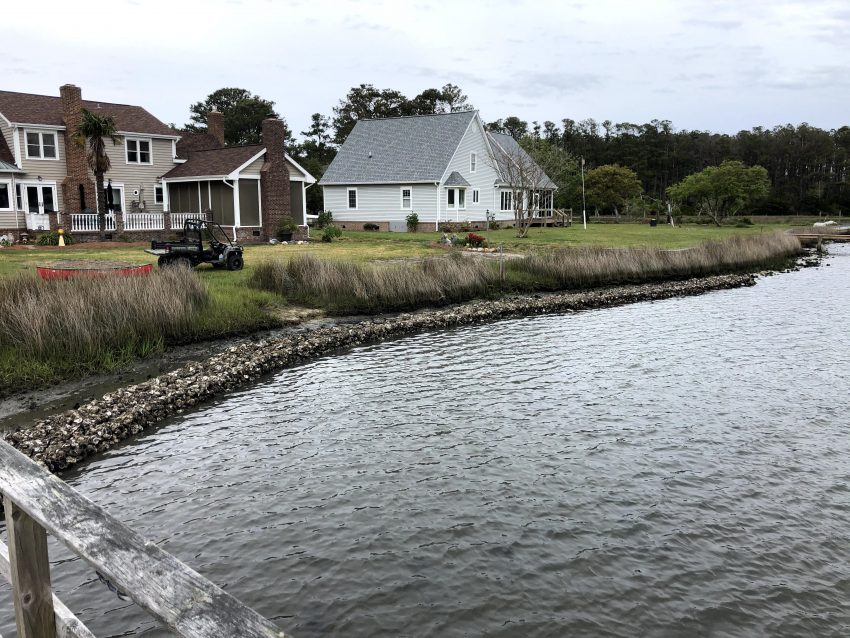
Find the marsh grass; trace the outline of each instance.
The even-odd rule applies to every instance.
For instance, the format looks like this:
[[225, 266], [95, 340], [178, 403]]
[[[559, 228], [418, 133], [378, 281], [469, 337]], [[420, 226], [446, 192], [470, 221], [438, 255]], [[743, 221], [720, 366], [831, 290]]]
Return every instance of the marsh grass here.
[[773, 233], [753, 236], [737, 236], [721, 241], [707, 242], [691, 248], [677, 250], [645, 249], [611, 249], [588, 247], [556, 250], [548, 253], [534, 254], [509, 263], [509, 271], [529, 275], [540, 281], [547, 281], [559, 289], [577, 289], [624, 283], [640, 283], [665, 279], [686, 278], [749, 270], [781, 265], [789, 258], [801, 252], [801, 244], [797, 238], [783, 233]]
[[0, 281], [0, 382], [30, 377], [41, 379], [67, 374], [111, 369], [137, 356], [144, 356], [163, 348], [166, 342], [189, 331], [208, 302], [207, 290], [196, 274], [187, 269], [173, 268], [155, 272], [143, 277], [78, 277], [65, 280], [43, 280], [33, 275], [19, 274]]
[[253, 287], [277, 292], [293, 302], [321, 306], [338, 313], [354, 313], [409, 309], [429, 305], [437, 305], [486, 296], [491, 289], [498, 284], [499, 274], [492, 264], [454, 254], [444, 258], [428, 258], [420, 261], [384, 264], [323, 260], [308, 253], [294, 256], [287, 262], [269, 260], [256, 265], [250, 282]]
[[317, 306], [339, 314], [401, 310], [469, 300], [506, 292], [582, 289], [608, 285], [678, 279], [750, 270], [781, 265], [790, 257], [801, 252], [800, 242], [796, 238], [779, 232], [755, 236], [736, 236], [723, 241], [706, 243], [683, 250], [641, 249], [611, 249], [595, 247], [570, 248], [530, 255], [517, 259], [506, 260], [504, 277], [500, 277], [498, 261], [451, 254], [446, 258], [431, 258], [420, 261], [381, 265], [319, 259], [310, 254], [295, 255], [288, 261], [265, 261], [257, 265], [249, 282], [251, 286], [280, 294], [292, 302]]

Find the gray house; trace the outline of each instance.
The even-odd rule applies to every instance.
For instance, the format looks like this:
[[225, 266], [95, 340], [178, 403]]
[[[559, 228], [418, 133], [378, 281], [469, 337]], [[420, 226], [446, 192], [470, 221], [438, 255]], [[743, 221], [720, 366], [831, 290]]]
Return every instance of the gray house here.
[[[531, 160], [511, 136], [487, 132], [477, 111], [358, 121], [319, 183], [323, 189], [325, 209], [332, 212], [335, 221], [349, 229], [359, 229], [366, 223], [375, 223], [383, 230], [404, 230], [406, 217], [416, 211], [421, 224], [434, 229], [443, 221], [484, 223], [489, 213], [492, 219], [509, 222], [514, 220], [518, 194], [526, 208], [532, 207], [536, 216], [551, 216], [555, 185]], [[520, 169], [536, 168], [538, 176], [532, 194], [518, 193], [516, 181]]]

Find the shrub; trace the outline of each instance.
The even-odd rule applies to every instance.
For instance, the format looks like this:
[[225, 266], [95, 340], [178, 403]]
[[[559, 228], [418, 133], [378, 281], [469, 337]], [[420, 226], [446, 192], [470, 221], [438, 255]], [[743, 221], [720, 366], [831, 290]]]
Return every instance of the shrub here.
[[298, 226], [290, 216], [286, 216], [281, 219], [278, 231], [278, 238], [281, 239], [298, 231]]
[[316, 225], [318, 229], [322, 229], [332, 224], [333, 222], [333, 215], [331, 211], [325, 211], [323, 210], [318, 213]]
[[459, 230], [462, 232], [468, 232], [472, 231], [472, 227], [470, 223], [467, 221], [463, 221], [459, 226]]
[[487, 243], [486, 238], [482, 236], [475, 233], [469, 233], [466, 237], [466, 244], [472, 247], [485, 247]]
[[412, 212], [406, 217], [406, 223], [408, 232], [416, 232], [418, 227], [419, 222], [419, 218], [418, 213]]
[[330, 243], [336, 238], [342, 236], [342, 230], [334, 225], [329, 225], [324, 228], [320, 241]]
[[379, 226], [378, 224], [372, 223], [365, 223], [363, 226], [363, 230], [366, 231], [378, 231], [380, 227]]
[[[58, 246], [59, 235], [57, 231], [53, 231], [41, 235], [36, 239], [36, 244], [42, 246]], [[65, 245], [70, 245], [74, 243], [73, 237], [69, 232], [64, 234]]]

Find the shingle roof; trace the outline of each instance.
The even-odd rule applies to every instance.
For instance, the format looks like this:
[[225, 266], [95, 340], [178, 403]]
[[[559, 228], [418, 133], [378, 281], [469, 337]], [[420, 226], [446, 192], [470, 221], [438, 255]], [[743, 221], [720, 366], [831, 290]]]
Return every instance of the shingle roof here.
[[207, 132], [197, 133], [185, 133], [174, 130], [174, 134], [182, 136], [176, 145], [177, 154], [177, 158], [182, 159], [188, 159], [190, 153], [195, 151], [210, 150], [221, 148], [221, 144], [218, 141], [215, 136]]
[[444, 183], [445, 186], [466, 187], [471, 187], [470, 183], [464, 178], [457, 171], [453, 171], [448, 177]]
[[[10, 121], [16, 123], [64, 126], [60, 97], [4, 91], [0, 91], [0, 112]], [[82, 100], [83, 107], [100, 115], [113, 115], [118, 131], [170, 136], [177, 135], [173, 130], [143, 108], [139, 106]]]
[[199, 177], [224, 176], [229, 174], [241, 166], [264, 149], [264, 145], [249, 145], [191, 152], [187, 161], [175, 167], [163, 176], [164, 178]]
[[439, 182], [465, 131], [475, 115], [475, 110], [455, 113], [358, 121], [320, 181], [322, 185], [337, 184], [396, 183]]
[[[523, 161], [534, 162], [511, 135], [500, 133], [488, 132], [493, 148], [493, 153], [496, 159], [496, 163], [503, 175], [510, 174], [510, 171], [506, 171], [501, 168], [503, 162], [510, 161], [510, 158], [518, 156], [523, 158]], [[539, 188], [552, 189], [557, 188], [557, 185], [543, 172], [543, 178], [538, 186]]]

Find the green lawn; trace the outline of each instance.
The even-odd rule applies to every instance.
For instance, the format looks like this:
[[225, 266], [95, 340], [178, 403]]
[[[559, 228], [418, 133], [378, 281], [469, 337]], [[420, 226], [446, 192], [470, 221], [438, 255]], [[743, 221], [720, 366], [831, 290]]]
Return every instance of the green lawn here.
[[[745, 228], [692, 225], [674, 228], [668, 225], [661, 225], [653, 228], [646, 224], [627, 223], [617, 224], [597, 224], [589, 223], [586, 230], [580, 225], [564, 228], [531, 228], [526, 238], [518, 239], [514, 229], [503, 229], [495, 231], [475, 231], [488, 238], [490, 245], [503, 244], [506, 251], [523, 252], [532, 250], [585, 245], [612, 247], [637, 247], [682, 248], [714, 240], [721, 240], [735, 235], [771, 232], [788, 228], [787, 224], [758, 224]], [[417, 244], [424, 240], [437, 241], [442, 237], [440, 232], [417, 233], [362, 232], [346, 231], [344, 237], [352, 242], [365, 243], [376, 246], [394, 244]]]

